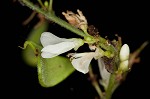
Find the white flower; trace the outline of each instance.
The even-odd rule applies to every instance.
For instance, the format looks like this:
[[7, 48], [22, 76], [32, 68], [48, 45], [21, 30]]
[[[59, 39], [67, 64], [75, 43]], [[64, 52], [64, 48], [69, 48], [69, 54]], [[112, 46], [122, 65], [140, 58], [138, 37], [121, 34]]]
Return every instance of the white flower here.
[[95, 52], [88, 52], [84, 53], [81, 53], [73, 54], [71, 58], [72, 58], [72, 61], [71, 62], [74, 68], [80, 72], [84, 73], [85, 75], [89, 70], [89, 65], [92, 59], [96, 56]]
[[60, 38], [56, 36], [51, 33], [47, 32], [43, 32], [45, 33], [42, 33], [40, 40], [42, 45], [43, 45], [44, 48], [40, 51], [42, 52], [41, 55], [43, 58], [51, 58], [59, 55], [68, 51], [72, 49], [76, 50], [85, 43], [83, 41], [82, 39], [75, 39], [77, 38], [70, 39]]
[[89, 69], [89, 67], [90, 63], [93, 58], [96, 59], [100, 57], [101, 57], [101, 55], [98, 50], [98, 48], [95, 52], [91, 52], [79, 53], [74, 53], [67, 56], [71, 56], [72, 61], [71, 62], [74, 68], [80, 72], [84, 73], [84, 74], [88, 73]]
[[106, 70], [105, 65], [102, 59], [100, 57], [98, 60], [98, 64], [100, 73], [102, 80], [101, 78], [100, 82], [104, 87], [104, 89], [107, 89], [109, 83], [110, 73]]

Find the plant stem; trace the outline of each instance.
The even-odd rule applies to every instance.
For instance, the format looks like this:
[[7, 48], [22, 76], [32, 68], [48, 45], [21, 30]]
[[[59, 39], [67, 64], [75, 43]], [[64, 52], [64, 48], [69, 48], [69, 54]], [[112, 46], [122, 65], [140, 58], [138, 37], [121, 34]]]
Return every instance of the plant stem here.
[[36, 12], [34, 10], [29, 17], [23, 22], [23, 25], [27, 25], [34, 17], [36, 14]]
[[45, 7], [42, 2], [43, 1], [39, 0], [38, 1], [42, 8], [46, 8]]
[[[65, 28], [78, 35], [82, 37], [87, 36], [87, 34], [71, 25], [65, 21], [59, 18], [53, 13], [52, 14], [53, 10], [52, 12], [48, 12], [42, 9], [35, 5], [31, 2], [28, 0], [20, 0], [21, 2], [31, 9], [37, 12], [38, 13], [39, 13], [45, 16], [45, 18], [46, 18], [51, 21], [52, 21]], [[107, 40], [101, 37], [99, 38], [100, 42], [100, 46], [106, 50], [108, 50], [112, 52], [113, 55], [115, 51], [113, 47], [112, 46], [112, 45], [109, 46], [105, 43], [107, 43]], [[50, 5], [48, 5], [52, 7], [52, 1], [50, 3], [51, 5]]]
[[[110, 45], [106, 43], [108, 42], [105, 38], [99, 37], [99, 42], [100, 40], [99, 45], [100, 47], [106, 50], [111, 52], [112, 56], [114, 56], [115, 52], [116, 52], [114, 47], [112, 47], [114, 46], [110, 44]], [[107, 55], [107, 57], [108, 57], [108, 56]]]
[[89, 74], [92, 84], [97, 92], [100, 98], [100, 99], [103, 98], [103, 93], [100, 87], [98, 82], [97, 81], [95, 76], [92, 70], [92, 67], [90, 65], [89, 70]]
[[33, 10], [39, 13], [44, 15], [47, 19], [54, 22], [67, 29], [78, 35], [83, 37], [87, 35], [85, 34], [84, 33], [84, 32], [70, 25], [70, 24], [63, 20], [59, 18], [54, 14], [48, 12], [42, 9], [35, 5], [31, 2], [28, 0], [20, 0], [21, 2]]
[[131, 69], [133, 64], [137, 61], [134, 61], [137, 59], [140, 53], [149, 43], [149, 41], [145, 41], [140, 47], [131, 54], [130, 53], [129, 66], [130, 70]]
[[49, 0], [49, 6], [48, 11], [53, 12], [53, 5], [52, 7], [53, 3], [53, 0]]
[[106, 91], [106, 94], [105, 99], [111, 99], [111, 97], [113, 93], [114, 90], [113, 90], [116, 84], [116, 78], [115, 80], [116, 75], [115, 74], [111, 74], [108, 87]]

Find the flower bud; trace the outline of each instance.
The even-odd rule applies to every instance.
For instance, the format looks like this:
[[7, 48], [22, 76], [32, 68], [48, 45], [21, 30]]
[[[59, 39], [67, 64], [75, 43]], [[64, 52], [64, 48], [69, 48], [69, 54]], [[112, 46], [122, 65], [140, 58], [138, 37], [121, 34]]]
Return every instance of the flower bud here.
[[129, 59], [130, 50], [128, 45], [126, 44], [125, 44], [121, 47], [120, 54], [120, 59], [121, 63], [123, 61], [125, 61]]
[[126, 44], [125, 44], [121, 47], [120, 54], [120, 64], [118, 70], [120, 73], [127, 71], [128, 71], [129, 67], [128, 68], [129, 62], [129, 58], [130, 50], [128, 45]]
[[122, 62], [121, 62], [119, 66], [119, 71], [126, 72], [124, 71], [128, 71], [129, 68], [128, 67], [129, 61], [127, 60]]
[[48, 1], [47, 0], [46, 2], [45, 0], [44, 5], [47, 9], [49, 5]]

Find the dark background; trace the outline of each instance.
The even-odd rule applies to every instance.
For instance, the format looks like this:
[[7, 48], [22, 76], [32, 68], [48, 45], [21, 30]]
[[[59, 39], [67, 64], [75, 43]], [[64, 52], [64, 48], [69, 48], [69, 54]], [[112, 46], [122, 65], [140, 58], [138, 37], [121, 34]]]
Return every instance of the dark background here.
[[[27, 7], [22, 5], [18, 2], [10, 1], [6, 3], [1, 3], [2, 11], [0, 16], [1, 20], [1, 52], [2, 56], [1, 65], [2, 69], [1, 70], [2, 75], [1, 76], [1, 83], [2, 81], [1, 87], [4, 97], [23, 98], [36, 98], [47, 99], [45, 98], [54, 99], [94, 99], [97, 94], [95, 90], [92, 86], [89, 80], [87, 79], [88, 75], [85, 75], [76, 71], [65, 80], [61, 83], [56, 86], [49, 88], [44, 88], [39, 85], [37, 76], [37, 72], [36, 68], [31, 67], [25, 64], [21, 56], [21, 49], [17, 46], [23, 45], [28, 33], [37, 20], [37, 18], [27, 26], [23, 26], [22, 23], [31, 13], [33, 11]], [[54, 7], [55, 12], [60, 18], [64, 18], [61, 13], [62, 12], [67, 10], [71, 10], [76, 13], [76, 9], [80, 9], [86, 17], [89, 25], [93, 24], [99, 31], [101, 36], [105, 37], [106, 36], [111, 39], [115, 37], [114, 34], [117, 34], [121, 36], [123, 40], [123, 43], [127, 43], [130, 47], [131, 52], [137, 49], [144, 41], [149, 40], [149, 36], [150, 31], [149, 26], [149, 10], [150, 8], [147, 2], [141, 1], [143, 2], [111, 2], [109, 1], [105, 2], [101, 0], [54, 0], [53, 9]], [[122, 83], [122, 85], [113, 93], [112, 99], [132, 99], [140, 97], [143, 99], [150, 96], [147, 90], [148, 89], [149, 91], [149, 44], [143, 51], [140, 55], [141, 58], [141, 62], [137, 64], [134, 64], [132, 70], [128, 75], [126, 81]], [[65, 32], [67, 33], [63, 37], [70, 33], [73, 38], [74, 34], [71, 34], [70, 31], [64, 29], [56, 24], [52, 24], [49, 30], [56, 33]], [[99, 70], [95, 70], [96, 72]]]

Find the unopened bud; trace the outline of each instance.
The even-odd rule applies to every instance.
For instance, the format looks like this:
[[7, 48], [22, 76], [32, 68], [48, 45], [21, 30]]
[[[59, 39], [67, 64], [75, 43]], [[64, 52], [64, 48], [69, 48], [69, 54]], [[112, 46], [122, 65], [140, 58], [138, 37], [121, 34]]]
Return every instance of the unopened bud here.
[[119, 66], [119, 71], [120, 71], [124, 72], [129, 70], [128, 63], [129, 65], [129, 61], [127, 60], [122, 62], [121, 62]]
[[129, 59], [130, 50], [128, 45], [126, 44], [125, 44], [121, 47], [120, 54], [120, 59], [121, 63], [123, 61], [125, 61]]
[[47, 9], [49, 5], [48, 1], [47, 0], [46, 2], [45, 0], [44, 5]]

